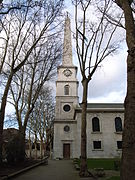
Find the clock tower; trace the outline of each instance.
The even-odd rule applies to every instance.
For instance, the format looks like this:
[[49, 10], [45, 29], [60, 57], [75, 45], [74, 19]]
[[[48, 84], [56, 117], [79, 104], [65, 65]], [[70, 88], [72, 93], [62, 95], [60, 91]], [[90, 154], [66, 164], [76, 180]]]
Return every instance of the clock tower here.
[[68, 16], [68, 14], [65, 20], [64, 37], [63, 50], [63, 54], [62, 65], [58, 67], [57, 71], [56, 92], [56, 104], [55, 111], [54, 132], [54, 148], [53, 146], [54, 152], [54, 158], [74, 158], [75, 144], [76, 123], [77, 123], [74, 119], [75, 108], [79, 105], [78, 96], [78, 88], [77, 71], [77, 67], [73, 65], [72, 54], [71, 32], [70, 24], [70, 20]]

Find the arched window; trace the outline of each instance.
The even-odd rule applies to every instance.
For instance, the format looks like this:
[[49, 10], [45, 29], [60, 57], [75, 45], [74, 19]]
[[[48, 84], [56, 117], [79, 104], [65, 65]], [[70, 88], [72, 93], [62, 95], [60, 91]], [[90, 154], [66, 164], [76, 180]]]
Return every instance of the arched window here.
[[100, 132], [100, 128], [99, 119], [96, 117], [95, 116], [92, 120], [92, 128], [93, 132], [98, 132], [96, 131]]
[[122, 130], [122, 121], [120, 117], [116, 117], [115, 120], [115, 126], [116, 132], [121, 132]]
[[65, 85], [64, 88], [64, 95], [69, 95], [69, 85]]

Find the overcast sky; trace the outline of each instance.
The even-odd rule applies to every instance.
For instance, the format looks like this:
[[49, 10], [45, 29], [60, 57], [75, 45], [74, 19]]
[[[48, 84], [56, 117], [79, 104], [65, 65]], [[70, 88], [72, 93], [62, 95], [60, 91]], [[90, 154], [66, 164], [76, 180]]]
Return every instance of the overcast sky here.
[[[127, 49], [125, 41], [123, 39], [123, 41], [120, 48], [116, 54], [112, 56], [110, 56], [102, 63], [101, 67], [99, 67], [97, 71], [94, 75], [92, 79], [89, 84], [88, 97], [88, 102], [95, 103], [93, 102], [99, 103], [103, 103], [110, 102], [108, 103], [115, 102], [119, 102], [123, 103], [125, 98], [126, 92], [126, 63]], [[68, 11], [71, 21], [71, 28], [73, 32], [74, 30], [74, 9], [70, 2], [70, 0], [66, 0], [66, 7], [65, 11]], [[73, 39], [72, 42], [73, 46], [73, 60], [74, 64], [78, 66], [78, 62], [77, 60], [75, 46]], [[81, 102], [82, 93], [81, 82], [81, 77], [78, 72], [78, 79], [80, 82], [79, 88], [79, 92], [80, 102]], [[120, 28], [120, 31], [118, 35], [120, 36], [124, 34]], [[72, 40], [74, 36], [72, 34]]]
[[[127, 50], [126, 43], [123, 41], [119, 50], [115, 55], [108, 57], [108, 59], [104, 61], [104, 62], [94, 75], [92, 79], [89, 84], [88, 95], [88, 102], [93, 103], [113, 103], [111, 102], [123, 103], [125, 98], [126, 92], [126, 62]], [[66, 0], [66, 7], [64, 11], [68, 11], [71, 21], [71, 28], [73, 32], [74, 30], [74, 8], [71, 4], [71, 0]], [[72, 40], [73, 48], [73, 59], [74, 65], [78, 66], [79, 67], [77, 58], [76, 54], [75, 45], [74, 41]], [[79, 90], [79, 99], [81, 103], [82, 92], [81, 81], [81, 77], [78, 70]], [[14, 108], [9, 104], [7, 104], [6, 113], [7, 114], [14, 111]], [[73, 33], [72, 35], [72, 39], [73, 39]], [[55, 87], [55, 82], [53, 86]]]

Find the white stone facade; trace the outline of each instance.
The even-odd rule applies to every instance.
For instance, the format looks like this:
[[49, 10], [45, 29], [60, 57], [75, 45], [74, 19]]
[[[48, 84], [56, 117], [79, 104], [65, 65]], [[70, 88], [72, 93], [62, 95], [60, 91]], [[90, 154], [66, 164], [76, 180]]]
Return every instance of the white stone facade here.
[[[122, 139], [122, 132], [116, 132], [115, 125], [115, 119], [116, 117], [120, 117], [122, 121], [122, 125], [123, 124], [124, 114], [123, 108], [116, 108], [118, 109], [112, 108], [109, 109], [105, 108], [104, 109], [100, 108], [96, 109], [96, 107], [92, 109], [88, 109], [87, 118], [87, 157], [92, 158], [108, 158], [119, 157], [121, 154], [121, 149], [118, 149], [117, 145], [117, 141], [121, 141]], [[77, 146], [80, 147], [81, 141], [81, 136], [80, 138], [81, 130], [81, 113], [76, 113], [77, 125]], [[100, 131], [98, 132], [93, 132], [92, 125], [92, 120], [94, 117], [98, 117], [100, 126]], [[94, 149], [93, 145], [93, 141], [101, 141], [101, 149]], [[77, 153], [77, 157], [79, 157], [80, 153], [80, 148], [78, 148]], [[95, 104], [94, 104], [95, 106], [97, 105]], [[108, 105], [107, 103], [106, 106]]]
[[[121, 103], [120, 108], [101, 108], [95, 109], [97, 108], [90, 109], [89, 107], [87, 114], [87, 157], [90, 158], [110, 158], [119, 157], [121, 154], [121, 147], [119, 150], [117, 143], [117, 141], [121, 142], [122, 140], [122, 132], [120, 131], [116, 132], [115, 123], [115, 119], [116, 117], [120, 117], [122, 121], [122, 125], [123, 127], [124, 112], [124, 108], [123, 110], [122, 105]], [[73, 120], [67, 120], [66, 118], [61, 121], [56, 121], [54, 124], [54, 158], [63, 158], [63, 144], [67, 143], [70, 144], [70, 158], [79, 158], [80, 156], [81, 134], [81, 112], [80, 108], [76, 108], [75, 119]], [[92, 127], [92, 120], [94, 117], [98, 117], [100, 126], [100, 131], [98, 132], [93, 132]], [[101, 141], [101, 149], [94, 149], [93, 144], [94, 141]], [[63, 131], [65, 126], [69, 126], [70, 130], [67, 132]], [[110, 104], [106, 104], [106, 106], [108, 105]], [[67, 112], [67, 116], [68, 118], [68, 114]]]
[[[80, 158], [81, 130], [81, 107], [78, 100], [78, 90], [77, 71], [77, 67], [74, 66], [72, 62], [72, 50], [71, 41], [69, 37], [71, 37], [70, 27], [70, 21], [68, 16], [65, 23], [64, 46], [66, 44], [70, 45], [69, 49], [65, 46], [63, 52], [64, 52], [62, 65], [58, 69], [58, 75], [56, 83], [56, 103], [55, 112], [54, 131], [54, 135], [53, 156], [55, 158]], [[87, 158], [110, 158], [117, 157], [121, 155], [122, 134], [122, 130], [124, 115], [124, 109], [122, 104], [88, 104], [87, 113]], [[93, 118], [96, 118], [97, 123], [93, 125]], [[116, 123], [115, 118], [119, 121]], [[66, 43], [67, 39], [68, 36], [68, 43]]]

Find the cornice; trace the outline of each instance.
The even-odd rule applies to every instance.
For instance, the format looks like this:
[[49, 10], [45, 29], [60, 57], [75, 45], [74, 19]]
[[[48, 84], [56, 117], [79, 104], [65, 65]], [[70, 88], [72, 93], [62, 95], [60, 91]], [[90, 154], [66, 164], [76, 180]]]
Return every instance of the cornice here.
[[61, 120], [55, 119], [54, 122], [54, 124], [77, 124], [77, 121], [75, 120]]

